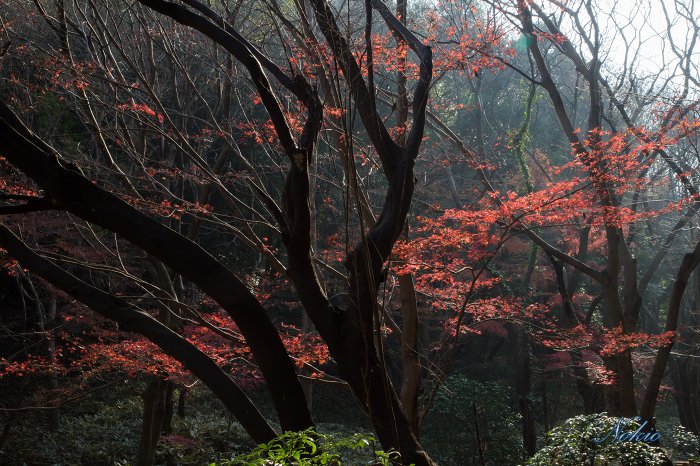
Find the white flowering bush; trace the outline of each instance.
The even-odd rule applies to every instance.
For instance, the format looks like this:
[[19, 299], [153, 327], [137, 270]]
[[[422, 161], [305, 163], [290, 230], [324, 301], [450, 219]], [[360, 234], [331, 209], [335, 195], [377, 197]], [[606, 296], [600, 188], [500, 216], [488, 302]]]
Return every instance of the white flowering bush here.
[[674, 459], [683, 460], [691, 458], [696, 460], [700, 459], [700, 437], [681, 426], [676, 426], [672, 432], [670, 440], [670, 447], [673, 453]]
[[[664, 449], [641, 441], [619, 441], [614, 439], [614, 433], [620, 418], [611, 417], [603, 413], [591, 415], [581, 415], [568, 419], [561, 425], [553, 429], [546, 434], [546, 446], [541, 449], [528, 462], [528, 466], [644, 466], [661, 466], [672, 465]], [[640, 426], [638, 422], [632, 421], [624, 426], [623, 432], [635, 431]]]

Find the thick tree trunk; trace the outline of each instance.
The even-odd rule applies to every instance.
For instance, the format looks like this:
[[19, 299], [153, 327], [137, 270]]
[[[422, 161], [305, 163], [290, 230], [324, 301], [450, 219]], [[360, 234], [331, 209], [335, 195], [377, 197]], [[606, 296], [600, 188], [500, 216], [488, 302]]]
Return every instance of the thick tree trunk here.
[[613, 385], [605, 387], [605, 404], [607, 413], [614, 416], [634, 417], [638, 414], [634, 394], [634, 388], [633, 369], [630, 350], [626, 350], [611, 357], [604, 359], [606, 368], [611, 371], [616, 375], [616, 380]]
[[198, 285], [206, 293], [218, 302], [237, 324], [252, 352], [264, 376], [283, 429], [288, 430], [303, 430], [313, 425], [296, 372], [295, 366], [288, 354], [277, 331], [261, 305], [247, 288], [230, 270], [193, 242], [133, 208], [113, 195], [101, 189], [82, 176], [76, 166], [60, 162], [53, 149], [30, 132], [3, 103], [0, 107], [0, 150], [7, 159], [44, 189], [46, 201], [53, 208], [65, 209], [81, 218], [114, 232], [156, 257], [180, 275]]
[[247, 396], [211, 359], [186, 340], [149, 315], [132, 306], [120, 298], [108, 294], [83, 282], [30, 249], [5, 226], [0, 225], [0, 245], [23, 265], [53, 285], [64, 291], [77, 300], [90, 307], [104, 317], [113, 320], [150, 340], [162, 349], [164, 353], [177, 360], [208, 386], [240, 423], [253, 439], [259, 443], [265, 443], [275, 438], [276, 434]]

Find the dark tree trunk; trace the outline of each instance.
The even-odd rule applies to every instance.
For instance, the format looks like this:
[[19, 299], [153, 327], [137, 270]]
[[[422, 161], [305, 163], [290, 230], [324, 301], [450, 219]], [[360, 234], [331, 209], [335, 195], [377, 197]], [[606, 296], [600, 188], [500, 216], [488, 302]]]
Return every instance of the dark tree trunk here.
[[676, 279], [671, 292], [668, 308], [666, 323], [664, 329], [667, 332], [673, 332], [674, 336], [670, 343], [659, 348], [653, 368], [648, 381], [647, 387], [640, 412], [640, 416], [645, 419], [651, 419], [654, 413], [658, 394], [666, 367], [671, 354], [671, 350], [675, 341], [675, 333], [678, 327], [680, 313], [683, 296], [691, 275], [700, 262], [700, 240], [692, 252], [685, 255], [678, 270]]
[[138, 447], [137, 462], [137, 466], [152, 466], [155, 462], [155, 455], [158, 442], [162, 430], [166, 412], [166, 400], [168, 388], [168, 382], [159, 376], [153, 376], [149, 382], [142, 396], [143, 400], [143, 405], [142, 428]]
[[237, 324], [247, 342], [266, 381], [283, 429], [288, 430], [303, 430], [313, 425], [296, 372], [295, 366], [288, 354], [277, 331], [261, 305], [245, 285], [227, 268], [195, 243], [135, 209], [115, 196], [101, 189], [81, 175], [77, 167], [60, 162], [53, 149], [28, 130], [3, 103], [0, 107], [0, 150], [7, 159], [44, 189], [46, 202], [53, 208], [63, 209], [79, 217], [116, 233], [154, 256], [185, 278], [200, 286], [202, 290], [218, 302]]
[[238, 420], [253, 439], [262, 444], [274, 438], [276, 434], [243, 391], [208, 357], [189, 342], [149, 315], [139, 310], [120, 298], [108, 294], [83, 282], [29, 248], [6, 227], [0, 224], [0, 245], [23, 265], [53, 285], [65, 291], [75, 299], [90, 307], [104, 317], [113, 320], [150, 340], [162, 349], [164, 353], [177, 360], [208, 386]]
[[677, 405], [680, 423], [683, 427], [696, 434], [700, 434], [700, 366], [694, 357], [672, 356], [670, 360], [670, 366], [671, 378], [673, 385], [673, 397]]
[[604, 359], [606, 368], [614, 373], [617, 377], [614, 384], [606, 386], [604, 390], [605, 396], [605, 408], [609, 415], [616, 416], [633, 417], [637, 415], [636, 402], [634, 396], [633, 369], [630, 350], [626, 350], [616, 355]]
[[604, 409], [605, 394], [602, 386], [592, 383], [584, 366], [581, 351], [576, 350], [570, 352], [572, 360], [573, 369], [577, 390], [583, 401], [583, 408], [584, 414], [592, 414], [602, 412]]
[[181, 387], [179, 390], [178, 398], [177, 411], [177, 416], [183, 419], [186, 417], [186, 406], [187, 388]]
[[167, 434], [172, 433], [172, 424], [175, 411], [174, 398], [174, 391], [175, 387], [172, 381], [167, 381], [167, 388], [165, 398], [165, 412], [162, 427], [162, 433]]
[[[582, 351], [577, 349], [569, 352], [572, 360], [573, 372], [577, 389], [583, 400], [584, 409], [584, 413], [590, 414], [602, 411], [604, 399], [603, 388], [591, 382], [584, 364]], [[557, 278], [557, 288], [562, 301], [562, 307], [560, 315], [561, 326], [565, 328], [571, 328], [577, 325], [578, 321], [571, 303], [571, 298], [569, 284], [565, 281], [563, 264], [552, 256], [548, 254]], [[580, 246], [579, 253], [583, 250]], [[587, 234], [585, 239], [587, 242]]]
[[[432, 73], [432, 52], [388, 11], [382, 1], [366, 2], [368, 46], [371, 39], [372, 11], [376, 8], [394, 34], [401, 36], [420, 59], [420, 76], [413, 95], [413, 124], [404, 145], [398, 145], [392, 139], [377, 112], [370, 57], [368, 85], [344, 36], [339, 30], [329, 5], [321, 0], [311, 1], [316, 19], [343, 71], [361, 120], [380, 157], [387, 181], [387, 192], [382, 211], [376, 222], [348, 257], [350, 309], [341, 310], [331, 306], [318, 280], [312, 259], [310, 229], [310, 191], [308, 169], [314, 156], [314, 143], [321, 125], [321, 101], [302, 76], [289, 77], [205, 5], [193, 0], [182, 0], [204, 17], [180, 5], [158, 0], [139, 0], [142, 4], [201, 31], [224, 47], [247, 68], [273, 123], [281, 144], [290, 160], [290, 169], [285, 185], [282, 211], [273, 201], [266, 204], [278, 221], [289, 259], [288, 273], [306, 310], [326, 343], [342, 374], [367, 412], [384, 447], [399, 450], [403, 464], [434, 465], [417, 442], [384, 366], [383, 356], [374, 341], [378, 331], [377, 293], [383, 279], [383, 267], [404, 226], [414, 189], [413, 166], [424, 134], [425, 112]], [[36, 181], [45, 192], [52, 207], [60, 208], [121, 235], [165, 263], [177, 273], [197, 284], [229, 313], [244, 336], [265, 378], [284, 430], [300, 430], [313, 425], [293, 364], [286, 352], [279, 336], [259, 302], [231, 272], [196, 245], [135, 210], [82, 177], [73, 166], [66, 168], [49, 147], [25, 129], [10, 112], [4, 112], [0, 132], [0, 150], [8, 160]], [[193, 361], [198, 353], [161, 327], [154, 331], [152, 322], [122, 301], [82, 286], [80, 290], [69, 289], [103, 313], [104, 301], [111, 299], [106, 313], [118, 320], [137, 317], [138, 329], [171, 354], [187, 359], [185, 366], [201, 377], [210, 376]], [[294, 139], [274, 91], [261, 67], [261, 63], [307, 107], [308, 117], [298, 143]], [[247, 419], [240, 407], [232, 404], [239, 420], [259, 438], [268, 436], [269, 431], [257, 416]], [[221, 381], [206, 377], [208, 384], [222, 398]], [[249, 401], [236, 392], [235, 401], [244, 402], [244, 410], [250, 411]], [[62, 276], [64, 290], [76, 283]], [[59, 271], [51, 269], [47, 276], [61, 275]], [[39, 268], [44, 264], [29, 256]]]
[[532, 457], [537, 450], [536, 443], [536, 433], [532, 407], [531, 394], [530, 351], [528, 337], [524, 330], [518, 326], [514, 325], [510, 325], [508, 329], [508, 335], [510, 346], [510, 356], [513, 373], [513, 377], [515, 389], [518, 401], [518, 408], [522, 418], [522, 433], [523, 445], [527, 454]]
[[549, 432], [550, 428], [550, 418], [546, 383], [543, 379], [541, 386], [541, 397], [543, 409], [543, 426], [545, 432]]

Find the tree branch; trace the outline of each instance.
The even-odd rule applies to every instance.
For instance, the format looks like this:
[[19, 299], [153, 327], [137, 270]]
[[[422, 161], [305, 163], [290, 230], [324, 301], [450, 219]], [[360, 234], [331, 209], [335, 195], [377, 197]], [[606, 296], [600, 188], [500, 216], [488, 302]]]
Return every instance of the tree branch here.
[[170, 356], [181, 363], [211, 389], [256, 442], [264, 443], [276, 437], [276, 434], [249, 398], [222, 369], [217, 366], [214, 361], [182, 337], [154, 318], [131, 305], [127, 301], [104, 292], [82, 281], [32, 250], [5, 226], [0, 224], [0, 243], [4, 249], [24, 266], [101, 315], [131, 329], [150, 340]]

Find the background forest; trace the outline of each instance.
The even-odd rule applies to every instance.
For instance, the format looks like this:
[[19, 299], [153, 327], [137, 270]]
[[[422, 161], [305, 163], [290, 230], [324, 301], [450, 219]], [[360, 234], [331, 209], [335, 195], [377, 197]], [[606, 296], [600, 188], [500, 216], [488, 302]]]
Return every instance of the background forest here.
[[[264, 464], [261, 456], [297, 458], [281, 464], [550, 465], [657, 465], [700, 457], [700, 192], [700, 55], [700, 6], [693, 0], [396, 0], [364, 0], [0, 0], [0, 464]], [[613, 428], [618, 417], [637, 417], [663, 434], [660, 446], [635, 442], [597, 447], [590, 440]]]

